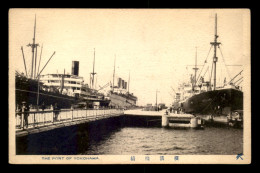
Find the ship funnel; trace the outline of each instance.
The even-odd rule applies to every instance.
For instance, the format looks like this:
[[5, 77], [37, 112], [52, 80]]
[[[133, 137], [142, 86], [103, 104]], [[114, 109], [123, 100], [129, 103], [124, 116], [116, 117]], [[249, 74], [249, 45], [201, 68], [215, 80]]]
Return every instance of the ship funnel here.
[[120, 78], [118, 78], [118, 88], [121, 88], [122, 79]]
[[122, 85], [121, 83], [122, 89], [124, 89], [124, 87], [125, 83], [123, 79], [122, 80]]
[[79, 61], [72, 61], [72, 69], [71, 74], [74, 75], [78, 76], [79, 74]]

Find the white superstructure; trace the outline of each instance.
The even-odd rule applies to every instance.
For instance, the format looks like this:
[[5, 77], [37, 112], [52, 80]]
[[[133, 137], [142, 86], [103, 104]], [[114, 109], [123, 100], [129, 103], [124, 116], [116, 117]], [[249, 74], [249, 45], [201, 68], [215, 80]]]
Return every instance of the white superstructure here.
[[[84, 82], [83, 77], [80, 77], [76, 75], [66, 74], [48, 74], [44, 75], [41, 75], [40, 78], [40, 82], [44, 83], [42, 84], [49, 87], [53, 87], [57, 88], [60, 93], [62, 88], [62, 94], [68, 95], [71, 96], [75, 96], [75, 94], [79, 94], [81, 93], [81, 89]], [[62, 82], [63, 81], [65, 82]]]

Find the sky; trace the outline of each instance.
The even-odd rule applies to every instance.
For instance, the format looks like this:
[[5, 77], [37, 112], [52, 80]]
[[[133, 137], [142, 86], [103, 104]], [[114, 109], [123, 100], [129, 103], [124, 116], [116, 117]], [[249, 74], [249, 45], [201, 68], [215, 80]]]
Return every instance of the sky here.
[[[155, 104], [156, 100], [156, 90], [159, 90], [157, 103], [165, 103], [168, 105], [173, 102], [173, 92], [171, 88], [177, 89], [180, 83], [189, 81], [189, 75], [194, 73], [192, 69], [195, 63], [196, 49], [197, 46], [197, 61], [198, 65], [203, 65], [210, 48], [210, 42], [214, 41], [215, 23], [215, 15], [217, 12], [218, 18], [218, 41], [222, 43], [221, 48], [224, 57], [224, 62], [220, 51], [216, 52], [219, 59], [217, 66], [217, 84], [222, 82], [226, 75], [228, 80], [235, 75], [248, 65], [248, 61], [250, 54], [248, 49], [247, 40], [249, 39], [248, 30], [249, 11], [239, 9], [225, 10], [209, 9], [211, 10], [144, 9], [13, 9], [9, 11], [9, 56], [10, 64], [16, 70], [20, 72], [25, 72], [21, 48], [23, 46], [27, 69], [30, 69], [31, 63], [31, 49], [25, 45], [32, 43], [34, 22], [35, 14], [37, 19], [36, 28], [36, 43], [43, 47], [42, 54], [41, 69], [55, 51], [55, 54], [41, 74], [56, 73], [63, 73], [64, 69], [66, 73], [71, 73], [72, 61], [79, 61], [79, 75], [84, 78], [85, 83], [89, 83], [89, 77], [93, 67], [94, 48], [95, 50], [95, 69], [97, 81], [97, 88], [104, 85], [113, 80], [113, 76], [114, 60], [116, 59], [115, 77], [120, 77], [127, 81], [130, 72], [130, 92], [138, 97], [138, 105], [145, 105], [149, 103]], [[212, 48], [207, 61], [212, 61], [213, 53]], [[38, 47], [38, 59], [39, 61], [41, 47]], [[228, 66], [228, 71], [223, 62], [228, 65], [241, 65], [239, 66]]]

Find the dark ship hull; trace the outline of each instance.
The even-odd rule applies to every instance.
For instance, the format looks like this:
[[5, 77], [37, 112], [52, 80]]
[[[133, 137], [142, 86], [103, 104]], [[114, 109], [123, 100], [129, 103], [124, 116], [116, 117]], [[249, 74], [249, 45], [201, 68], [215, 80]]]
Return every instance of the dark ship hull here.
[[15, 89], [16, 104], [17, 104], [21, 105], [24, 101], [28, 104], [33, 106], [37, 106], [37, 96], [38, 98], [38, 105], [41, 105], [44, 102], [45, 105], [53, 105], [56, 103], [62, 108], [69, 108], [74, 104], [75, 104], [82, 100], [76, 97], [73, 97], [61, 94], [59, 92], [55, 91], [46, 91], [42, 90], [42, 86], [40, 83], [39, 88], [39, 98], [38, 95], [38, 81], [36, 80], [30, 79], [23, 76], [18, 76], [16, 75], [15, 79], [16, 84]]
[[[56, 103], [62, 108], [71, 108], [71, 106], [79, 102], [81, 100], [74, 97], [66, 96], [60, 94], [53, 93], [41, 91], [40, 93], [39, 91], [39, 105], [42, 105], [44, 101], [45, 106], [46, 105], [53, 105]], [[36, 90], [36, 92], [31, 90], [24, 90], [16, 89], [16, 103], [22, 105], [20, 104], [24, 101], [30, 105], [36, 106], [37, 104], [37, 98], [38, 94]]]
[[40, 82], [39, 89], [39, 98], [38, 95], [38, 81], [21, 76], [16, 75], [15, 80], [16, 80], [15, 93], [16, 104], [17, 104], [21, 105], [24, 100], [27, 104], [31, 105], [36, 108], [37, 104], [37, 96], [38, 98], [38, 105], [41, 106], [44, 102], [44, 105], [48, 106], [53, 105], [56, 103], [58, 104], [60, 108], [70, 108], [80, 103], [85, 103], [83, 107], [88, 106], [86, 107], [92, 108], [93, 106], [93, 102], [99, 102], [101, 107], [108, 107], [110, 102], [110, 100], [105, 100], [98, 98], [83, 99], [80, 95], [72, 96], [65, 95], [60, 93], [53, 88], [49, 88], [51, 89], [51, 91], [47, 91], [43, 89], [44, 87]]
[[183, 112], [188, 113], [192, 113], [202, 115], [228, 115], [231, 111], [238, 110], [243, 110], [243, 92], [239, 90], [233, 89], [220, 89], [222, 90], [218, 90], [210, 91], [198, 94], [191, 97], [181, 104]]

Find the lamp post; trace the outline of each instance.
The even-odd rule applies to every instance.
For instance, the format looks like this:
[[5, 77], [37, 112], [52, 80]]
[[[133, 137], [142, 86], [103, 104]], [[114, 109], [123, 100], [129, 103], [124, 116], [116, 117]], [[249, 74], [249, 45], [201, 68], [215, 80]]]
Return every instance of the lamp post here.
[[159, 92], [156, 88], [156, 111], [158, 111], [157, 100], [157, 93]]

